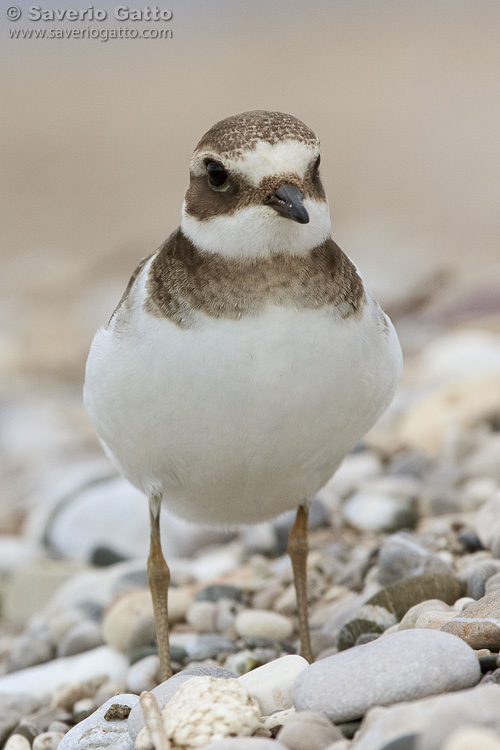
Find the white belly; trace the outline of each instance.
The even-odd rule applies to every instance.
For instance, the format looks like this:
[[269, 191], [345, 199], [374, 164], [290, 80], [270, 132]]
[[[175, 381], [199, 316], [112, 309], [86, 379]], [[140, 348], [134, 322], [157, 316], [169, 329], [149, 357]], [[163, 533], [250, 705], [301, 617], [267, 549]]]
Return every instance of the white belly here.
[[270, 518], [311, 499], [390, 403], [400, 374], [401, 358], [398, 340], [391, 325], [383, 327], [377, 303], [369, 302], [361, 318], [354, 316], [343, 320], [328, 312], [271, 307], [261, 315], [233, 321], [211, 319], [197, 328], [181, 329], [169, 321], [145, 314], [139, 306], [132, 310], [127, 330], [101, 329], [94, 339], [87, 366], [85, 404], [100, 437], [124, 475], [147, 494], [159, 490], [170, 510], [186, 519], [211, 523], [251, 523]]

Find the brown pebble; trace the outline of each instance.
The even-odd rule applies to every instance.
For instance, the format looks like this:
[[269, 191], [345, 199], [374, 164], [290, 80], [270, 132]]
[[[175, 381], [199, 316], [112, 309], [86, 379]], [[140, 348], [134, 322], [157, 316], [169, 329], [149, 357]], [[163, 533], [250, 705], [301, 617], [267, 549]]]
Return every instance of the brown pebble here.
[[483, 648], [476, 650], [477, 657], [479, 658], [492, 655], [491, 654], [491, 652], [489, 649], [485, 648]]
[[486, 595], [468, 607], [442, 626], [442, 630], [453, 634], [464, 640], [474, 649], [487, 649], [497, 652], [500, 648], [500, 589]]
[[129, 715], [132, 707], [119, 703], [115, 703], [110, 706], [104, 715], [104, 720], [111, 721], [117, 719], [126, 719]]

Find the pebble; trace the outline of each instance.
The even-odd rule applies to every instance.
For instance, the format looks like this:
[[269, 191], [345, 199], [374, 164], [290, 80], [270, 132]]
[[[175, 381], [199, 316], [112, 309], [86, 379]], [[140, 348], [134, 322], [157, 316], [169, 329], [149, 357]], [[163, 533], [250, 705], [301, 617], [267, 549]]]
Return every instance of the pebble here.
[[80, 722], [86, 718], [93, 713], [97, 706], [96, 701], [92, 698], [84, 698], [74, 703], [72, 714], [72, 720], [76, 723]]
[[305, 711], [293, 714], [282, 728], [277, 735], [277, 740], [291, 750], [322, 750], [334, 742], [344, 739], [342, 733], [324, 716], [318, 713]]
[[10, 624], [18, 628], [25, 626], [30, 618], [42, 610], [53, 595], [65, 581], [71, 580], [82, 568], [81, 564], [67, 560], [52, 560], [43, 558], [31, 561], [13, 570], [6, 579], [3, 587], [2, 606], [2, 617]]
[[[236, 678], [238, 675], [222, 667], [203, 665], [200, 666], [188, 668], [180, 672], [151, 690], [151, 692], [155, 697], [159, 707], [161, 709], [165, 706], [180, 686], [185, 682], [195, 676], [211, 676], [220, 679]], [[140, 704], [133, 705], [128, 720], [128, 730], [133, 740], [135, 740], [140, 732], [144, 727], [144, 720]]]
[[498, 653], [500, 649], [500, 589], [488, 594], [479, 600], [469, 605], [466, 610], [457, 615], [442, 626], [443, 631], [454, 634], [465, 641], [474, 649], [487, 648]]
[[421, 614], [418, 618], [415, 627], [418, 628], [439, 630], [449, 621], [455, 617], [455, 611], [428, 611]]
[[309, 665], [305, 659], [297, 655], [287, 655], [257, 668], [239, 677], [239, 682], [245, 686], [251, 696], [259, 702], [262, 714], [267, 715], [291, 708], [293, 704], [292, 691], [295, 680]]
[[497, 371], [483, 373], [466, 376], [452, 382], [446, 382], [422, 394], [407, 410], [402, 418], [399, 430], [399, 439], [402, 443], [423, 451], [431, 456], [439, 455], [444, 440], [452, 424], [456, 431], [465, 431], [476, 426], [497, 412], [500, 401], [500, 381]]
[[451, 610], [450, 606], [438, 599], [431, 599], [419, 603], [410, 608], [401, 620], [398, 629], [401, 630], [413, 628], [417, 626], [417, 622], [420, 616], [421, 615], [427, 612], [450, 612]]
[[[496, 685], [482, 685], [475, 688], [453, 692], [385, 707], [371, 708], [366, 715], [356, 738], [355, 750], [377, 750], [402, 735], [414, 733], [425, 734], [433, 750], [442, 750], [441, 745], [445, 736], [459, 726], [474, 724], [479, 721], [484, 725], [494, 728], [498, 732], [500, 728], [500, 687]], [[423, 750], [419, 736], [418, 750]], [[480, 746], [474, 748], [469, 750], [480, 750]]]
[[473, 477], [489, 478], [492, 481], [500, 481], [500, 469], [498, 459], [500, 452], [500, 435], [497, 433], [489, 436], [468, 458], [464, 467], [468, 476]]
[[[500, 750], [500, 738], [497, 732], [482, 727], [464, 727], [453, 732], [447, 739], [445, 743], [442, 747], [442, 750]], [[421, 750], [428, 750], [425, 747]]]
[[[133, 590], [118, 597], [111, 603], [104, 616], [102, 626], [103, 635], [105, 642], [116, 650], [125, 653], [129, 653], [131, 649], [144, 645], [148, 645], [153, 637], [154, 643], [154, 621], [152, 601], [149, 588]], [[170, 588], [169, 593], [169, 622], [173, 624], [183, 619], [192, 601], [192, 596], [182, 589]]]
[[415, 500], [411, 498], [392, 497], [379, 491], [371, 490], [360, 490], [350, 497], [343, 505], [343, 517], [346, 522], [356, 529], [367, 532], [388, 532], [403, 528], [414, 528], [418, 520], [418, 514]]
[[93, 750], [94, 748], [118, 750], [133, 750], [134, 745], [128, 733], [126, 718], [109, 718], [108, 710], [114, 705], [132, 707], [138, 703], [140, 697], [130, 694], [120, 694], [109, 699], [93, 713], [75, 726], [64, 736], [57, 750]]
[[474, 523], [474, 528], [484, 547], [489, 549], [493, 539], [500, 530], [500, 491], [498, 491], [479, 509], [476, 515]]
[[228, 599], [240, 602], [244, 596], [242, 590], [235, 586], [226, 584], [212, 584], [201, 589], [196, 593], [194, 597], [196, 601], [205, 601], [216, 602], [221, 599]]
[[294, 703], [297, 710], [319, 711], [336, 723], [359, 718], [372, 706], [389, 704], [406, 700], [413, 700], [441, 692], [464, 689], [476, 684], [480, 678], [479, 661], [471, 648], [455, 637], [441, 631], [412, 629], [400, 631], [370, 643], [341, 652], [311, 665], [298, 676], [293, 689]]
[[216, 604], [212, 601], [206, 600], [204, 601], [194, 601], [190, 606], [186, 614], [186, 622], [198, 631], [198, 632], [209, 633], [217, 632], [216, 613]]
[[276, 581], [272, 581], [268, 583], [263, 583], [261, 588], [255, 592], [252, 602], [252, 606], [256, 609], [271, 609], [273, 605], [279, 598], [285, 590], [282, 584]]
[[[250, 696], [244, 686], [236, 679], [221, 679], [211, 676], [196, 676], [182, 684], [161, 711], [166, 736], [174, 747], [189, 750], [202, 747], [212, 741], [234, 736], [251, 736], [259, 725], [260, 709], [257, 701]], [[136, 740], [136, 746], [142, 745], [142, 736], [148, 737], [147, 729], [143, 729]]]
[[20, 734], [16, 733], [11, 735], [4, 746], [4, 750], [31, 750], [31, 745], [27, 738]]
[[425, 574], [452, 575], [452, 567], [438, 555], [431, 552], [417, 542], [411, 535], [400, 533], [389, 537], [382, 543], [379, 554], [378, 563], [379, 570], [377, 578], [382, 587], [410, 577]]
[[155, 655], [150, 655], [134, 663], [128, 670], [126, 680], [126, 685], [130, 692], [139, 694], [144, 691], [151, 691], [158, 683], [157, 676], [159, 669], [159, 658]]
[[439, 574], [424, 574], [399, 581], [386, 587], [371, 597], [365, 604], [382, 606], [395, 614], [399, 621], [413, 605], [431, 599], [438, 599], [450, 605], [465, 594], [466, 584], [455, 577]]
[[206, 659], [211, 659], [218, 658], [221, 654], [232, 653], [239, 650], [233, 641], [226, 636], [215, 634], [200, 634], [195, 636], [194, 641], [185, 643], [186, 659], [192, 661], [203, 661]]
[[485, 594], [491, 593], [496, 590], [500, 589], [500, 571], [487, 579], [485, 586]]
[[111, 679], [119, 682], [124, 681], [128, 665], [127, 658], [105, 645], [87, 652], [73, 656], [62, 658], [6, 675], [0, 676], [0, 693], [10, 693], [21, 692], [37, 697], [41, 697], [63, 685], [74, 682], [80, 682], [101, 675], [108, 675]]
[[47, 662], [54, 658], [55, 652], [54, 646], [47, 626], [43, 624], [39, 626], [29, 628], [16, 639], [7, 657], [7, 668], [8, 672], [14, 672]]
[[240, 612], [237, 616], [235, 622], [235, 627], [238, 634], [244, 638], [251, 638], [266, 637], [278, 640], [284, 640], [290, 637], [293, 631], [293, 625], [290, 619], [286, 616], [264, 610], [248, 609]]
[[63, 738], [64, 734], [60, 732], [48, 731], [37, 735], [32, 744], [32, 750], [57, 750], [59, 744]]
[[247, 649], [229, 655], [224, 662], [226, 668], [240, 675], [244, 675], [262, 664], [254, 651]]
[[369, 635], [371, 641], [375, 637], [397, 623], [397, 619], [393, 613], [389, 611], [384, 607], [370, 604], [366, 604], [357, 612], [355, 617], [343, 626], [339, 634], [337, 644], [339, 651], [347, 649], [360, 642], [361, 639]]
[[336, 493], [341, 497], [346, 497], [351, 494], [356, 490], [367, 480], [371, 479], [380, 475], [382, 470], [382, 465], [380, 460], [377, 455], [369, 451], [361, 451], [363, 452], [352, 453], [345, 457], [341, 465], [327, 485], [318, 493], [320, 497], [327, 495], [332, 492]]
[[61, 639], [57, 646], [57, 657], [67, 657], [93, 649], [103, 645], [103, 638], [101, 625], [91, 620], [84, 620], [68, 630]]
[[384, 745], [380, 750], [418, 750], [418, 746], [419, 734], [415, 733], [410, 734], [405, 734], [400, 736], [395, 739]]
[[500, 571], [500, 560], [486, 560], [478, 563], [469, 570], [466, 578], [467, 584], [467, 595], [476, 600], [484, 596], [487, 580]]
[[475, 601], [473, 598], [469, 597], [460, 597], [454, 604], [452, 608], [458, 612], [460, 612], [467, 608], [467, 607]]
[[491, 554], [494, 559], [500, 559], [500, 529], [497, 529], [494, 534], [491, 540], [490, 547]]
[[498, 489], [498, 483], [489, 477], [482, 477], [472, 478], [465, 482], [461, 490], [460, 498], [463, 511], [476, 511], [493, 496]]

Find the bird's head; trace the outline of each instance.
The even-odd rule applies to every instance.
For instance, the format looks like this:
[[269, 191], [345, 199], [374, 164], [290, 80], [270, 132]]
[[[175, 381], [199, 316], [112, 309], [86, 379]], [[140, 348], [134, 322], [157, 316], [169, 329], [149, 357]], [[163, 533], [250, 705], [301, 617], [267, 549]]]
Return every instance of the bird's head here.
[[183, 206], [182, 229], [192, 242], [202, 251], [247, 258], [279, 253], [302, 254], [324, 241], [331, 231], [328, 205], [319, 174], [319, 142], [314, 132], [293, 116], [277, 112], [251, 111], [227, 118], [215, 124], [198, 143], [190, 163], [190, 183]]

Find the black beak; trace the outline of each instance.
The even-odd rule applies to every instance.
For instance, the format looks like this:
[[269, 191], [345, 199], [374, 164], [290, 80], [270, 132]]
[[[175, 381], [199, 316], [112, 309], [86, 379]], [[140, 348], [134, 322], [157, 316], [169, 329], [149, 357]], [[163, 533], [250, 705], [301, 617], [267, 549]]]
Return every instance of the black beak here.
[[264, 201], [264, 204], [273, 208], [282, 216], [298, 222], [298, 223], [305, 224], [309, 222], [309, 215], [303, 203], [303, 199], [301, 191], [296, 187], [288, 184], [284, 184], [274, 191], [274, 193]]

